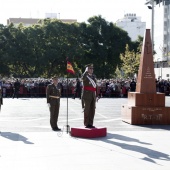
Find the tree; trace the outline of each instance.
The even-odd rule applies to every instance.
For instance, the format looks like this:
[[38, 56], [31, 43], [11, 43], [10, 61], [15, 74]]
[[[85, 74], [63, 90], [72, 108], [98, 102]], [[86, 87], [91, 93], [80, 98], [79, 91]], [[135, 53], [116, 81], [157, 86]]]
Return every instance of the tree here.
[[81, 38], [81, 44], [84, 49], [85, 53], [82, 57], [80, 62], [86, 64], [90, 63], [94, 63], [95, 68], [95, 72], [97, 75], [97, 77], [104, 78], [108, 78], [114, 75], [117, 65], [119, 65], [120, 61], [119, 57], [120, 53], [124, 52], [125, 44], [130, 43], [130, 39], [127, 33], [114, 25], [114, 24], [108, 22], [100, 16], [95, 16], [93, 17], [88, 19], [89, 24], [83, 23], [80, 24]]
[[73, 24], [64, 23], [56, 19], [50, 19], [40, 20], [38, 24], [27, 27], [24, 27], [21, 23], [17, 28], [12, 24], [6, 27], [2, 26], [0, 28], [0, 38], [1, 42], [0, 57], [0, 61], [4, 61], [0, 65], [6, 75], [12, 74], [16, 77], [50, 77], [55, 74], [62, 77], [66, 75], [66, 57], [72, 63], [78, 77], [85, 70], [84, 66], [89, 63], [93, 63], [95, 67], [95, 73], [98, 78], [108, 78], [113, 77], [117, 66], [120, 67], [121, 61], [119, 57], [121, 53], [124, 53], [126, 44], [131, 46], [135, 45], [130, 40], [130, 38], [127, 33], [110, 22], [108, 22], [100, 16], [95, 16], [88, 19], [88, 23], [71, 23]]
[[120, 58], [122, 62], [122, 64], [121, 68], [124, 73], [124, 76], [127, 77], [132, 77], [133, 79], [134, 74], [137, 74], [138, 72], [140, 60], [140, 52], [135, 53], [134, 50], [130, 51], [129, 50], [129, 45], [126, 45], [125, 52], [125, 53], [120, 55]]
[[61, 21], [55, 20], [45, 20], [44, 27], [45, 42], [44, 51], [44, 57], [49, 60], [46, 63], [46, 74], [48, 78], [51, 74], [57, 73], [60, 76], [64, 76], [66, 73], [66, 58], [69, 58], [69, 62], [70, 60], [76, 67], [76, 56], [78, 56], [82, 48], [81, 47], [79, 41], [79, 29], [78, 25], [73, 23], [73, 24], [62, 23]]
[[1, 69], [6, 67], [9, 68], [11, 74], [12, 74], [16, 77], [24, 76], [25, 77], [37, 77], [41, 76], [45, 77], [49, 77], [54, 74], [58, 74], [59, 76], [63, 76], [66, 72], [66, 58], [68, 55], [70, 60], [74, 61], [74, 57], [79, 51], [79, 42], [77, 38], [79, 30], [78, 26], [74, 24], [65, 24], [60, 21], [56, 20], [51, 20], [47, 19], [40, 23], [42, 23], [41, 25], [39, 24], [28, 27], [24, 27], [21, 23], [17, 28], [12, 24], [6, 27], [2, 28], [0, 33], [0, 37], [3, 47], [1, 45], [0, 54], [0, 61], [2, 57], [4, 62], [1, 62]]
[[7, 63], [5, 57], [5, 51], [6, 41], [6, 37], [4, 35], [4, 30], [6, 29], [5, 26], [4, 27], [1, 23], [0, 26], [0, 75], [5, 76], [5, 75], [9, 75], [10, 73], [9, 66], [8, 68]]
[[141, 49], [143, 42], [143, 37], [142, 37], [139, 35], [136, 41], [132, 41], [130, 45], [129, 43], [129, 49], [130, 51], [134, 50], [135, 54], [136, 53], [141, 51], [140, 47]]

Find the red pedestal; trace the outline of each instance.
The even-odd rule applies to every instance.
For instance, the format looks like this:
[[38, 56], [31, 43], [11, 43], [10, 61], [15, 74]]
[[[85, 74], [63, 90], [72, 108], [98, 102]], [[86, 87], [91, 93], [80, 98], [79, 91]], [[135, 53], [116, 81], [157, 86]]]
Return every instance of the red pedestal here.
[[105, 137], [107, 133], [107, 128], [93, 128], [89, 129], [91, 128], [87, 128], [81, 127], [83, 128], [79, 127], [74, 127], [76, 128], [71, 128], [71, 136], [77, 137], [88, 138], [94, 138], [101, 137]]

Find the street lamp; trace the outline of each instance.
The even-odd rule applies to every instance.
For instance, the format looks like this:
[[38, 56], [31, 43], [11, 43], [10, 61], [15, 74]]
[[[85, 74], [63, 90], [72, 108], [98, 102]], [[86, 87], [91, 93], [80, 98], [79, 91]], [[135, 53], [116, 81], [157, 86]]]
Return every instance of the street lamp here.
[[153, 54], [154, 52], [154, 0], [152, 0], [152, 15], [151, 24], [152, 22], [151, 29], [152, 43]]
[[[161, 68], [159, 69], [159, 78], [161, 78], [162, 79], [162, 64], [163, 62], [160, 59], [162, 58], [157, 58], [157, 63], [158, 63], [158, 61], [159, 61], [159, 68]], [[160, 60], [160, 61], [159, 60]]]
[[152, 45], [152, 50], [154, 55], [154, 0], [146, 0], [148, 1], [144, 4], [147, 5], [148, 9], [151, 9], [152, 11], [151, 24], [151, 31]]

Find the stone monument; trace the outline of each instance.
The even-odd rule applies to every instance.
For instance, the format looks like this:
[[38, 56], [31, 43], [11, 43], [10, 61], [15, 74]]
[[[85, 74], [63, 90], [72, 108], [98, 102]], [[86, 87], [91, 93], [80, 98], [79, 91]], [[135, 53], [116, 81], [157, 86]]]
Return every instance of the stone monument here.
[[122, 121], [126, 122], [130, 124], [139, 125], [166, 125], [170, 124], [170, 107], [166, 107], [165, 104], [165, 94], [163, 93], [157, 93], [156, 90], [156, 85], [154, 69], [153, 56], [152, 44], [150, 34], [150, 29], [146, 29], [145, 35], [144, 37], [141, 56], [136, 88], [136, 92], [129, 92], [128, 95], [128, 102], [126, 105], [122, 105], [121, 112], [122, 117]]

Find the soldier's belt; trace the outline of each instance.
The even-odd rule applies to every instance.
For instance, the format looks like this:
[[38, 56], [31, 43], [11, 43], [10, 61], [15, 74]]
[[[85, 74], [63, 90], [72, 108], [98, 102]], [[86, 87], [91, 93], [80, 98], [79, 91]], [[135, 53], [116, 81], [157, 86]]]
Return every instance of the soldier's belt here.
[[89, 86], [84, 86], [84, 88], [82, 89], [95, 92], [96, 90], [96, 88]]
[[49, 97], [57, 99], [61, 97], [58, 96], [52, 96], [50, 95]]

